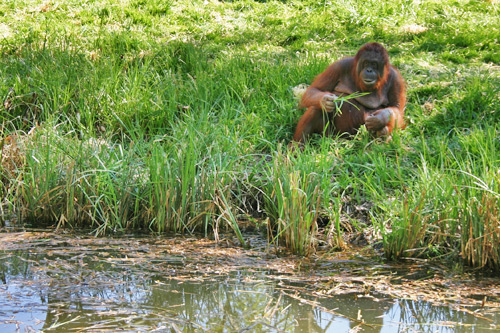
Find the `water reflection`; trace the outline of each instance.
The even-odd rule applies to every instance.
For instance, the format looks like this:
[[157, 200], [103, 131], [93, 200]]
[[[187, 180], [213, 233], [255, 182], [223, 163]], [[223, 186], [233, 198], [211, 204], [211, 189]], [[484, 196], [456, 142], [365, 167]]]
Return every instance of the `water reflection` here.
[[[479, 332], [489, 328], [489, 322], [466, 313], [453, 310], [447, 307], [437, 307], [423, 301], [399, 300], [350, 294], [315, 299], [303, 286], [290, 284], [265, 270], [245, 269], [218, 275], [201, 272], [194, 274], [175, 273], [182, 263], [171, 260], [149, 264], [148, 269], [118, 251], [105, 250], [85, 251], [81, 253], [47, 250], [40, 249], [36, 253], [31, 250], [0, 252], [0, 332], [8, 332], [36, 330], [59, 331], [108, 331], [123, 330], [127, 331], [196, 332], [206, 331], [233, 332], [347, 332], [351, 331], [377, 332]], [[498, 316], [494, 316], [492, 323], [498, 325]]]

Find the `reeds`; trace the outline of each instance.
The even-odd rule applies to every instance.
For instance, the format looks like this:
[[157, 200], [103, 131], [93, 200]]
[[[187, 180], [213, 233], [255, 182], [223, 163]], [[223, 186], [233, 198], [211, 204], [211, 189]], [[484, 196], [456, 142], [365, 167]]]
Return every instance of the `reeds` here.
[[281, 243], [293, 252], [303, 255], [307, 255], [314, 251], [315, 245], [315, 239], [318, 227], [317, 223], [318, 217], [321, 207], [322, 190], [316, 181], [317, 179], [314, 174], [308, 174], [303, 171], [295, 170], [280, 163], [289, 164], [283, 156], [279, 156], [274, 159], [274, 164], [272, 168], [272, 175], [266, 190], [267, 206], [266, 212], [273, 217], [273, 222], [269, 227], [273, 236], [271, 241]]
[[177, 146], [167, 142], [154, 141], [149, 143], [143, 142], [139, 145], [132, 143], [126, 146], [121, 144], [110, 144], [103, 140], [77, 141], [69, 136], [62, 136], [52, 129], [39, 129], [22, 150], [25, 164], [14, 172], [23, 175], [14, 196], [23, 204], [18, 208], [22, 219], [51, 222], [57, 221], [59, 227], [68, 226], [93, 227], [97, 234], [130, 228], [147, 228], [154, 231], [192, 232], [196, 230], [211, 230], [215, 227], [214, 220], [221, 215], [233, 230], [239, 232], [234, 213], [231, 193], [232, 173], [227, 171], [234, 163], [228, 159], [208, 160], [205, 155], [207, 147], [200, 148], [193, 140], [185, 142], [185, 146]]
[[499, 268], [500, 221], [498, 212], [500, 208], [500, 181], [497, 152], [498, 146], [496, 130], [489, 128], [485, 130], [474, 128], [467, 135], [460, 138], [460, 151], [452, 150], [446, 145], [442, 145], [443, 151], [439, 152], [438, 164], [432, 166], [422, 157], [421, 167], [412, 186], [403, 191], [393, 200], [384, 205], [384, 220], [379, 220], [378, 226], [382, 231], [384, 247], [388, 257], [394, 259], [405, 256], [442, 256], [451, 260], [459, 256], [472, 266], [481, 267]]

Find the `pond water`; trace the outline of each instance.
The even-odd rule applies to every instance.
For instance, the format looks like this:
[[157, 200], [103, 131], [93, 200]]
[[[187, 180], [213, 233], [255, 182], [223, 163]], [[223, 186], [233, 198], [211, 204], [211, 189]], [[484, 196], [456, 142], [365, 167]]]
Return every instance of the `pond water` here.
[[[486, 332], [500, 329], [499, 301], [498, 297], [499, 281], [492, 279], [472, 281], [438, 277], [440, 271], [406, 266], [392, 266], [372, 261], [334, 257], [311, 259], [277, 256], [256, 240], [252, 250], [244, 250], [234, 246], [228, 241], [224, 247], [208, 239], [147, 237], [101, 238], [40, 232], [16, 233], [0, 233], [0, 332], [51, 331], [65, 332], [78, 331], [239, 332]], [[409, 280], [408, 275], [419, 278]]]

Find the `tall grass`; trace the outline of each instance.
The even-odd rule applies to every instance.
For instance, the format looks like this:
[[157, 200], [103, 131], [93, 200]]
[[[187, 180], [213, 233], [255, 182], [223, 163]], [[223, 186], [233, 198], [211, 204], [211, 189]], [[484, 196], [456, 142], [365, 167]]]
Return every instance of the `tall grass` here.
[[270, 167], [267, 186], [264, 190], [266, 210], [267, 215], [273, 219], [273, 223], [270, 228], [272, 232], [272, 241], [275, 242], [282, 240], [285, 247], [298, 254], [307, 255], [314, 251], [316, 239], [314, 239], [318, 228], [317, 220], [321, 209], [321, 199], [325, 197], [329, 193], [324, 193], [319, 182], [321, 178], [315, 176], [315, 170], [294, 170], [293, 166], [286, 156], [276, 153], [273, 163]]
[[473, 266], [499, 269], [499, 238], [500, 222], [498, 213], [500, 206], [500, 186], [498, 169], [500, 160], [496, 157], [499, 146], [497, 130], [493, 127], [485, 130], [474, 128], [466, 135], [459, 138], [460, 149], [452, 149], [446, 144], [441, 146], [441, 150], [436, 155], [440, 156], [436, 165], [430, 165], [422, 156], [421, 165], [413, 185], [399, 192], [394, 200], [387, 201], [381, 206], [384, 213], [375, 218], [377, 227], [382, 231], [384, 248], [387, 257], [394, 259], [406, 256], [443, 257], [450, 260], [460, 257]]
[[233, 173], [235, 161], [222, 156], [218, 159], [207, 159], [207, 150], [211, 158], [221, 153], [199, 144], [194, 137], [183, 146], [175, 144], [167, 139], [141, 143], [113, 144], [103, 140], [80, 141], [74, 138], [74, 133], [63, 136], [51, 129], [40, 129], [26, 144], [24, 176], [15, 197], [23, 202], [19, 210], [23, 219], [51, 222], [57, 221], [59, 226], [90, 226], [99, 234], [130, 228], [147, 228], [154, 231], [192, 232], [196, 230], [211, 230], [216, 227], [214, 221], [220, 215], [231, 229], [235, 230], [243, 244], [243, 238], [236, 222], [231, 185], [235, 181]]
[[133, 147], [117, 144], [112, 145], [102, 140], [79, 141], [74, 138], [74, 133], [63, 136], [51, 129], [47, 130], [41, 129], [26, 143], [26, 159], [24, 176], [20, 185], [20, 191], [15, 194], [24, 203], [19, 211], [23, 219], [50, 222], [58, 221], [58, 226], [87, 226], [95, 228], [97, 233], [103, 233], [108, 229], [121, 229], [133, 225], [138, 226], [140, 198], [137, 194], [142, 190], [141, 181], [145, 178], [141, 171], [142, 166], [136, 158]]
[[500, 251], [498, 247], [500, 243], [500, 175], [499, 170], [500, 160], [498, 156], [500, 144], [496, 126], [485, 130], [474, 130], [467, 136], [461, 138], [460, 143], [464, 148], [465, 152], [456, 157], [458, 168], [451, 176], [460, 184], [457, 193], [457, 203], [460, 210], [461, 234], [461, 254], [464, 259], [473, 266], [488, 266], [496, 268], [500, 268]]
[[[51, 222], [62, 227], [92, 227], [98, 235], [129, 228], [180, 232], [234, 230], [243, 245], [245, 241], [238, 224], [249, 216], [269, 221], [270, 240], [301, 254], [311, 254], [319, 243], [336, 248], [347, 247], [347, 234], [376, 226], [387, 257], [416, 256], [458, 258], [476, 267], [498, 267], [499, 147], [499, 79], [498, 6], [493, 2], [442, 1], [421, 5], [419, 1], [259, 2], [247, 0], [231, 2], [145, 1], [54, 1], [24, 0], [0, 3], [0, 96], [2, 100], [0, 126], [2, 155], [0, 167], [1, 218]], [[284, 150], [303, 111], [297, 110], [291, 87], [310, 82], [334, 60], [354, 54], [363, 43], [375, 41], [383, 43], [408, 84], [407, 129], [394, 135], [391, 143], [373, 140], [364, 129], [353, 139], [313, 138], [301, 153]]]
[[[206, 147], [201, 147], [194, 137], [183, 145], [173, 145], [174, 149], [155, 144], [148, 164], [151, 183], [148, 203], [152, 203], [148, 210], [151, 229], [159, 231], [191, 231], [202, 228], [207, 231], [210, 227], [214, 227], [213, 221], [219, 216], [223, 216], [232, 227], [236, 227], [234, 223], [232, 202], [228, 200], [234, 176], [231, 171], [235, 162], [223, 157], [218, 160], [210, 160], [208, 155], [204, 155]], [[218, 152], [209, 150], [212, 154], [218, 154]]]

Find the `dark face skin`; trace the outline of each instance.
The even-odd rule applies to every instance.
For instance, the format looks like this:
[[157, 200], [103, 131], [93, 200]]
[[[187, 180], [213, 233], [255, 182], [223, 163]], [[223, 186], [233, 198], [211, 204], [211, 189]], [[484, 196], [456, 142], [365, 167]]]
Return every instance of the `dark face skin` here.
[[380, 60], [378, 55], [366, 54], [365, 56], [361, 57], [357, 65], [357, 70], [360, 80], [364, 85], [368, 89], [372, 89], [376, 87], [378, 81], [383, 75], [384, 66], [383, 61]]

